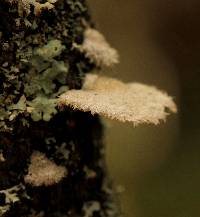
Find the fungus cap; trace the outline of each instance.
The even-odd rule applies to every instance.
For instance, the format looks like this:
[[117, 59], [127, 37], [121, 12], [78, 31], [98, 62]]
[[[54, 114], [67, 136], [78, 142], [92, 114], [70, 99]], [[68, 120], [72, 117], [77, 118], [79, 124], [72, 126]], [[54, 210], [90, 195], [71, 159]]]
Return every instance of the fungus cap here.
[[172, 98], [165, 93], [152, 86], [150, 86], [138, 83], [124, 83], [116, 79], [115, 79], [91, 74], [87, 74], [84, 85], [82, 90], [71, 90], [61, 95], [58, 101], [59, 106], [69, 106], [75, 109], [81, 110], [87, 112], [89, 111], [93, 114], [99, 114], [106, 117], [124, 122], [131, 122], [136, 125], [143, 123], [149, 123], [158, 124], [161, 120], [165, 120], [168, 114], [168, 111], [174, 112], [178, 111]]
[[112, 48], [101, 33], [96, 30], [91, 28], [87, 28], [84, 33], [84, 39], [81, 49], [85, 54], [85, 55], [91, 62], [96, 64], [97, 66], [101, 67], [105, 66], [106, 67], [114, 66], [113, 65], [119, 62], [119, 55], [116, 49]]

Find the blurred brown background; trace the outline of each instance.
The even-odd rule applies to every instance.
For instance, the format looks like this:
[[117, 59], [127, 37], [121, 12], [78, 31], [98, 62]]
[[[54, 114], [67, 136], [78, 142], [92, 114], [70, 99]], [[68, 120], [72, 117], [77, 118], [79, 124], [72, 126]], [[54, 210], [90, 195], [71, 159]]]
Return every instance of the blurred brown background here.
[[125, 217], [200, 217], [200, 211], [200, 113], [200, 21], [200, 0], [161, 0], [108, 0], [102, 0], [96, 1], [88, 0], [91, 11], [97, 27], [106, 37], [111, 44], [119, 51], [121, 58], [120, 64], [114, 68], [103, 73], [127, 81], [136, 81], [151, 84], [165, 90], [174, 97], [179, 109], [179, 114], [170, 116], [167, 121], [159, 126], [142, 126], [135, 128], [130, 125], [105, 120], [106, 128], [106, 138], [107, 160], [110, 172], [115, 180], [115, 184], [124, 186], [125, 190], [120, 197], [123, 211]]

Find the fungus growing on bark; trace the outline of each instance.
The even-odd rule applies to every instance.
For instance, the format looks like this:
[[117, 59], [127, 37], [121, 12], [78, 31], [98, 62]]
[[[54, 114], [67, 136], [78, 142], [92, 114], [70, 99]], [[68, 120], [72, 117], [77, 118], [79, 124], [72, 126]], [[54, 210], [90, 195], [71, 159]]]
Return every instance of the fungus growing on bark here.
[[[89, 74], [93, 69], [111, 66], [117, 63], [119, 58], [116, 50], [110, 46], [102, 34], [92, 28], [92, 21], [89, 14], [86, 0], [0, 0], [1, 17], [0, 34], [1, 49], [0, 62], [0, 139], [1, 143], [0, 150], [0, 217], [35, 217], [80, 216], [119, 217], [121, 215], [117, 202], [115, 205], [115, 193], [108, 177], [104, 159], [105, 155], [103, 140], [103, 126], [98, 116], [93, 116], [88, 113], [67, 109], [62, 111], [58, 108], [68, 106], [84, 111], [89, 111], [93, 114], [100, 114], [113, 119], [132, 122], [136, 125], [144, 122], [157, 124], [161, 120], [165, 119], [167, 114], [166, 109], [176, 112], [176, 107], [172, 99], [166, 94], [152, 87], [136, 83], [130, 83], [126, 84], [116, 79]], [[82, 90], [69, 90], [73, 88]], [[85, 83], [82, 85], [86, 76]]]
[[89, 74], [85, 78], [85, 83], [82, 90], [72, 90], [68, 91], [60, 96], [58, 103], [61, 106], [69, 106], [75, 109], [81, 110], [86, 112], [89, 111], [93, 114], [99, 114], [109, 118], [118, 120], [124, 122], [131, 122], [135, 125], [143, 123], [149, 123], [158, 124], [161, 120], [165, 120], [168, 113], [166, 110], [167, 109], [172, 112], [176, 112], [176, 106], [171, 97], [154, 87], [138, 83], [124, 83], [116, 79]]
[[98, 66], [104, 66], [109, 67], [119, 62], [119, 56], [117, 50], [111, 47], [102, 34], [96, 30], [91, 28], [87, 28], [84, 33], [84, 39], [81, 49], [85, 54], [85, 55], [91, 62], [96, 64]]
[[31, 162], [28, 169], [28, 174], [24, 177], [25, 182], [34, 186], [40, 186], [44, 185], [45, 186], [49, 186], [55, 184], [59, 182], [67, 175], [67, 171], [65, 167], [56, 165], [55, 163], [51, 161], [42, 153], [38, 151], [34, 151], [32, 155], [31, 156]]

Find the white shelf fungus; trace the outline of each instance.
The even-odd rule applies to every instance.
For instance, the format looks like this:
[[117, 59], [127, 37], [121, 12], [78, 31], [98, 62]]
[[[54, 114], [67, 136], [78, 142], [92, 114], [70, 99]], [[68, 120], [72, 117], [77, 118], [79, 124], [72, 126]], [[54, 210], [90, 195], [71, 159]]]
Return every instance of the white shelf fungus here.
[[165, 93], [152, 86], [150, 86], [138, 83], [124, 83], [116, 79], [105, 77], [101, 77], [96, 75], [88, 74], [86, 77], [84, 85], [82, 90], [71, 90], [61, 95], [58, 101], [59, 106], [69, 106], [75, 109], [81, 110], [87, 112], [89, 111], [93, 114], [99, 114], [109, 118], [118, 120], [124, 122], [131, 122], [136, 125], [143, 123], [149, 123], [158, 124], [161, 120], [165, 120], [168, 114], [168, 111], [174, 112], [178, 111], [172, 98]]
[[87, 28], [84, 33], [84, 39], [81, 49], [85, 54], [86, 57], [90, 59], [90, 61], [100, 67], [104, 66], [107, 67], [113, 66], [115, 64], [119, 62], [119, 56], [117, 50], [111, 47], [102, 34], [96, 30], [91, 28]]

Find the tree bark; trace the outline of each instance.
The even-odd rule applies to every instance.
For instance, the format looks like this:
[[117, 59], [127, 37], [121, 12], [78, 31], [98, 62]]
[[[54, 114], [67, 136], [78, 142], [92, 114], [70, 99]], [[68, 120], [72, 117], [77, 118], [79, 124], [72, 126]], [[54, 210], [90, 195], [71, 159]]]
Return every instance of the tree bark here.
[[[57, 96], [65, 90], [75, 88], [80, 90], [85, 73], [90, 71], [95, 67], [74, 44], [81, 45], [86, 24], [90, 26], [92, 25], [85, 0], [60, 0], [55, 2], [52, 9], [43, 8], [38, 15], [35, 11], [35, 6], [31, 4], [23, 8], [24, 1], [0, 1], [0, 41], [1, 45], [0, 54], [0, 216], [10, 217], [45, 216], [51, 217], [66, 216], [106, 217], [117, 216], [117, 207], [113, 199], [113, 190], [107, 178], [104, 160], [104, 147], [102, 142], [103, 128], [98, 116], [93, 116], [89, 113], [69, 110], [60, 111], [55, 102]], [[60, 182], [49, 185], [35, 186], [25, 181], [25, 177], [29, 172], [29, 167], [31, 163], [31, 157], [34, 151], [44, 154], [49, 160], [58, 166], [66, 167], [67, 175]]]

